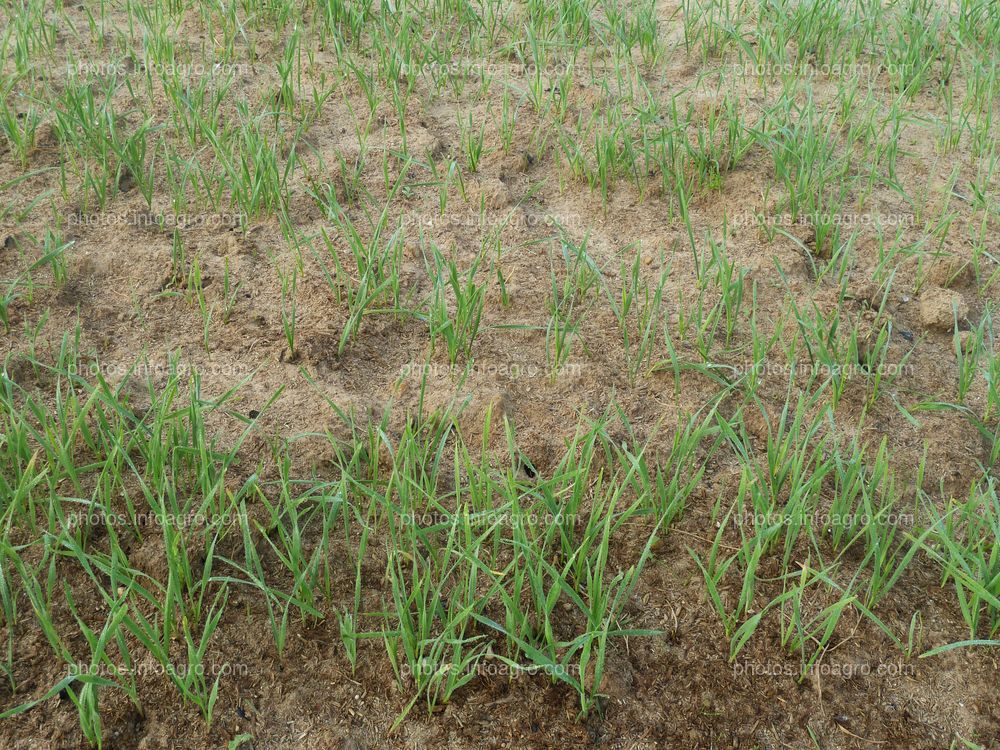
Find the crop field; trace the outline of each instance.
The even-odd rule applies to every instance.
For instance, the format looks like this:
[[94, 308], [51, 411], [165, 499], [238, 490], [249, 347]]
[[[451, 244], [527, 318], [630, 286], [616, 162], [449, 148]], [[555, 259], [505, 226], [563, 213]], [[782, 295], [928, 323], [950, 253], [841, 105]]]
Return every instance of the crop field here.
[[975, 0], [0, 0], [0, 748], [185, 750], [663, 748], [1000, 748], [1000, 2]]

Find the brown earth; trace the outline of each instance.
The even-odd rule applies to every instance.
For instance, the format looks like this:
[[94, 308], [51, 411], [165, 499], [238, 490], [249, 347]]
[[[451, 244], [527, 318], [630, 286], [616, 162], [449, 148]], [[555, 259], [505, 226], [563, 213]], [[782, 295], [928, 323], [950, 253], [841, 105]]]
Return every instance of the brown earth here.
[[[957, 733], [1000, 748], [1000, 673], [995, 650], [956, 650], [929, 659], [909, 659], [861, 616], [841, 624], [822, 673], [800, 684], [774, 627], [759, 634], [731, 666], [728, 645], [687, 548], [706, 549], [716, 533], [708, 514], [716, 499], [734, 494], [740, 478], [736, 458], [722, 451], [712, 458], [703, 484], [645, 572], [629, 611], [634, 627], [660, 629], [663, 635], [618, 642], [611, 655], [603, 714], [579, 723], [576, 694], [542, 676], [481, 675], [438, 712], [415, 709], [394, 733], [388, 730], [410, 698], [396, 687], [380, 641], [362, 643], [357, 672], [352, 675], [332, 616], [315, 625], [293, 624], [286, 653], [278, 657], [260, 601], [235, 591], [210, 650], [213, 661], [235, 670], [222, 679], [214, 724], [208, 727], [161, 674], [139, 681], [147, 712], [140, 717], [123, 695], [108, 691], [101, 703], [110, 748], [216, 748], [247, 731], [255, 748], [664, 748], [947, 747]], [[209, 298], [219, 301], [224, 262], [244, 286], [229, 323], [212, 322], [210, 352], [201, 347], [201, 316], [184, 298], [163, 293], [170, 266], [171, 231], [125, 223], [68, 226], [74, 244], [66, 284], [15, 304], [3, 354], [24, 352], [23, 330], [49, 311], [36, 356], [54, 358], [63, 333], [81, 325], [81, 349], [112, 374], [147, 357], [153, 382], [164, 383], [169, 353], [202, 372], [203, 392], [215, 396], [246, 376], [235, 404], [249, 413], [280, 388], [284, 389], [244, 449], [248, 468], [263, 454], [268, 435], [345, 434], [326, 402], [377, 415], [391, 402], [396, 430], [420, 399], [419, 378], [406, 368], [426, 360], [430, 345], [424, 323], [385, 316], [365, 320], [360, 336], [338, 358], [336, 348], [344, 316], [309, 258], [299, 286], [299, 346], [288, 353], [280, 323], [280, 285], [268, 255], [287, 263], [292, 255], [276, 220], [262, 218], [244, 232], [216, 226], [184, 230], [185, 244], [200, 260]], [[501, 234], [503, 270], [512, 304], [504, 308], [492, 286], [471, 372], [460, 389], [446, 366], [429, 373], [425, 402], [432, 408], [468, 398], [460, 422], [466, 438], [475, 445], [488, 406], [515, 424], [521, 448], [541, 474], [549, 471], [582, 417], [599, 417], [615, 399], [641, 438], [671, 429], [715, 395], [717, 384], [687, 373], [677, 393], [669, 369], [630, 383], [622, 369], [622, 346], [610, 309], [600, 300], [587, 312], [566, 373], [551, 383], [546, 373], [544, 331], [514, 328], [545, 326], [550, 263], [548, 216], [563, 217], [571, 235], [582, 240], [612, 283], [636, 251], [650, 277], [669, 263], [667, 319], [676, 325], [679, 294], [694, 287], [684, 225], [667, 215], [665, 198], [619, 181], [608, 204], [568, 177], [550, 150], [526, 148], [510, 156], [492, 153], [468, 180], [468, 205], [453, 195], [455, 209], [476, 217], [482, 195], [490, 222], [516, 218]], [[996, 288], [978, 291], [965, 269], [964, 205], [941, 249], [948, 269], [931, 271], [930, 284], [917, 293], [917, 264], [901, 263], [887, 309], [895, 327], [890, 351], [897, 362], [912, 349], [909, 365], [891, 388], [907, 404], [948, 397], [956, 368], [952, 339], [953, 305], [964, 325], [976, 320], [985, 296], [996, 300]], [[961, 495], [975, 477], [985, 449], [977, 430], [952, 413], [920, 413], [914, 425], [885, 397], [864, 412], [868, 394], [862, 378], [853, 379], [836, 411], [838, 427], [875, 443], [886, 437], [900, 479], [911, 476], [926, 448], [928, 485]], [[808, 261], [791, 241], [740, 228], [727, 241], [727, 251], [758, 286], [759, 319], [769, 328], [785, 309], [786, 295], [827, 312], [838, 306], [834, 285], [814, 282]], [[880, 617], [904, 635], [915, 608], [921, 612], [923, 649], [969, 637], [951, 591], [940, 587], [936, 569], [916, 564], [879, 606]], [[767, 208], [760, 197], [771, 173], [764, 154], [753, 153], [725, 178], [721, 191], [699, 193], [692, 209], [695, 235], [719, 231], [723, 215]], [[57, 698], [0, 725], [0, 748], [84, 748], [73, 704]], [[0, 707], [7, 708], [43, 693], [62, 676], [40, 631], [23, 628], [15, 634], [16, 696], [0, 682]], [[456, 101], [435, 100], [417, 87], [407, 145], [414, 152], [457, 152]], [[953, 163], [970, 175], [976, 163], [966, 151], [943, 160], [934, 153], [920, 124], [909, 124], [898, 176], [912, 191], [945, 178]], [[358, 151], [346, 108], [332, 100], [307, 136], [327, 165]], [[863, 234], [850, 273], [852, 297], [841, 312], [854, 321], [872, 315], [872, 270], [878, 261], [872, 236]], [[423, 230], [467, 264], [479, 248], [483, 228], [444, 223]], [[291, 185], [292, 215], [303, 234], [328, 226], [299, 174]], [[38, 211], [8, 232], [0, 263], [7, 270], [22, 264], [17, 239], [42, 233], [49, 219]], [[305, 469], [329, 470], [329, 442], [316, 436], [294, 443], [296, 459]], [[431, 288], [416, 243], [408, 240], [403, 276], [414, 300]], [[694, 79], [693, 65], [678, 49], [657, 81], [665, 96]], [[46, 172], [3, 194], [2, 203], [24, 204], [58, 183]], [[437, 212], [436, 190], [414, 190], [393, 213], [427, 217]], [[162, 541], [152, 537], [127, 553], [136, 566], [153, 574], [162, 563]], [[786, 377], [767, 376], [760, 395], [773, 416], [786, 402]], [[134, 189], [115, 197], [106, 214], [125, 216], [150, 210]], [[80, 571], [65, 574], [82, 611], [101, 612]], [[47, 386], [13, 356], [11, 376], [29, 390]], [[30, 168], [56, 167], [59, 150], [45, 138]], [[233, 93], [252, 98], [274, 70], [239, 80]], [[869, 211], [898, 209], [896, 193], [877, 189]], [[218, 417], [214, 425], [223, 442], [243, 429], [235, 420]], [[382, 572], [374, 562], [364, 596], [378, 602]], [[769, 416], [747, 415], [750, 433], [766, 438]], [[0, 157], [0, 184], [20, 174], [19, 165]], [[931, 115], [940, 107], [930, 95], [918, 97], [911, 107]], [[739, 362], [750, 340], [742, 327], [730, 361]], [[340, 594], [348, 599], [353, 583], [344, 554]], [[374, 163], [363, 178], [373, 191], [383, 178]], [[371, 148], [399, 146], [398, 130], [383, 143], [374, 135]], [[69, 218], [78, 207], [54, 197], [58, 212]], [[530, 133], [535, 123], [526, 109], [518, 132]], [[387, 133], [394, 133], [395, 113], [386, 108]], [[657, 437], [653, 446], [667, 452], [668, 438]]]

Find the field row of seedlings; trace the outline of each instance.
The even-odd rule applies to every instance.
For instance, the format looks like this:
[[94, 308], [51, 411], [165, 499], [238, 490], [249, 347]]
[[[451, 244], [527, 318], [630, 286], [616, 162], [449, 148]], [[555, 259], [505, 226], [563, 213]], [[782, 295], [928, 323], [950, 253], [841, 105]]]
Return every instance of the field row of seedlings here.
[[15, 748], [813, 747], [1000, 747], [1000, 277], [997, 110], [1000, 6], [991, 0], [301, 0], [2, 0], [0, 39], [0, 746]]

